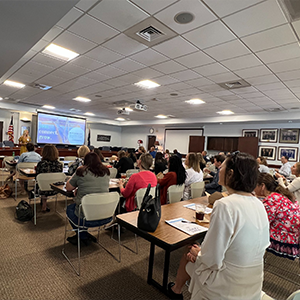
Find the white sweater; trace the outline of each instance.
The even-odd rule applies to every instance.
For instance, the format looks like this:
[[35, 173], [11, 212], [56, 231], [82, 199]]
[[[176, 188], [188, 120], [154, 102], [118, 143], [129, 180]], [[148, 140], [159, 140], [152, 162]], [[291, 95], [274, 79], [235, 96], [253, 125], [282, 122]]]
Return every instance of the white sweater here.
[[279, 184], [285, 188], [286, 188], [291, 192], [293, 193], [295, 197], [297, 202], [300, 204], [300, 177], [296, 177], [287, 187], [284, 183], [283, 178], [279, 177], [278, 180]]

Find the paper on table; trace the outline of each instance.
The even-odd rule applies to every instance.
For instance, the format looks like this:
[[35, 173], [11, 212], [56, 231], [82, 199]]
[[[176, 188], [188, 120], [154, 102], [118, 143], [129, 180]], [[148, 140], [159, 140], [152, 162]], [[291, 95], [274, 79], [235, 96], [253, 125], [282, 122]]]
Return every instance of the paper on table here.
[[[193, 210], [195, 210], [195, 203], [190, 203], [192, 204], [183, 205], [184, 207], [189, 208]], [[210, 214], [212, 211], [212, 209], [208, 207], [206, 207], [205, 212], [205, 214]]]
[[192, 235], [200, 233], [208, 230], [208, 228], [202, 226], [195, 223], [190, 222], [187, 220], [183, 218], [176, 218], [178, 219], [166, 220], [165, 222], [170, 225], [190, 235]]

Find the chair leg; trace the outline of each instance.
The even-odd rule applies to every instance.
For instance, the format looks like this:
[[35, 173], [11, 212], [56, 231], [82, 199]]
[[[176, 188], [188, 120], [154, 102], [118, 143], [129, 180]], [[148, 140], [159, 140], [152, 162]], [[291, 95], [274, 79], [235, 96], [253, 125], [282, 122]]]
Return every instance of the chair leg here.
[[36, 183], [34, 186], [34, 225], [36, 225]]

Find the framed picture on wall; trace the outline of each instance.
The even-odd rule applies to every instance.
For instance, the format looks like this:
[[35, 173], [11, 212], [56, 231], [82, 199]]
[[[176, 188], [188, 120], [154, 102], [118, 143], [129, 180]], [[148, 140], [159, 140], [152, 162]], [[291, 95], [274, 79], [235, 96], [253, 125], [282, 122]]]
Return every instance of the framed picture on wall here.
[[262, 156], [269, 160], [275, 160], [276, 154], [276, 148], [278, 148], [274, 146], [268, 147], [270, 146], [259, 146], [259, 151], [258, 156]]
[[242, 131], [242, 136], [245, 137], [258, 137], [258, 131], [260, 130], [255, 130], [247, 129]]
[[286, 143], [290, 144], [290, 143], [294, 144], [298, 144], [299, 142], [299, 129], [280, 129], [279, 143]]
[[260, 132], [260, 142], [269, 142], [276, 143], [277, 141], [277, 139], [278, 129], [261, 129]]
[[282, 156], [288, 156], [289, 158], [289, 162], [296, 162], [298, 157], [298, 148], [294, 147], [278, 147], [278, 153], [277, 160], [280, 160]]

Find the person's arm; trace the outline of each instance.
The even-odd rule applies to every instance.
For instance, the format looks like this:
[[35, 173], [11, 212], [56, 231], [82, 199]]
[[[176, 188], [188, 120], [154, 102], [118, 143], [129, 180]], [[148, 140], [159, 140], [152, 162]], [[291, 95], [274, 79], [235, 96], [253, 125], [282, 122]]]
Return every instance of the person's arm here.
[[123, 197], [128, 198], [131, 194], [134, 189], [135, 185], [135, 177], [134, 175], [136, 174], [133, 174], [129, 179], [129, 181], [127, 183], [125, 188], [124, 189], [123, 184], [121, 180], [120, 181], [119, 185], [120, 187], [120, 191], [123, 196]]
[[157, 183], [161, 186], [160, 187], [166, 186], [172, 177], [172, 174], [168, 173], [161, 179], [157, 179]]
[[20, 157], [19, 158], [18, 163], [24, 162], [25, 156], [24, 154], [26, 153], [22, 153]]
[[219, 186], [219, 173], [216, 173], [211, 183], [206, 184], [205, 187], [206, 191], [208, 189], [217, 189]]
[[75, 173], [74, 176], [73, 176], [67, 181], [66, 186], [66, 190], [68, 191], [72, 191], [77, 187], [77, 183], [78, 177]]
[[[293, 193], [294, 192], [300, 189], [300, 177], [298, 177], [292, 181], [288, 186], [285, 186], [289, 191]], [[281, 179], [280, 177], [278, 181]], [[281, 182], [280, 184], [282, 185]]]
[[270, 225], [275, 219], [277, 214], [277, 208], [278, 204], [277, 206], [270, 195], [263, 200], [263, 203], [267, 213]]
[[278, 173], [285, 176], [289, 176], [290, 174], [290, 167], [286, 164], [284, 165], [283, 165], [280, 169]]

